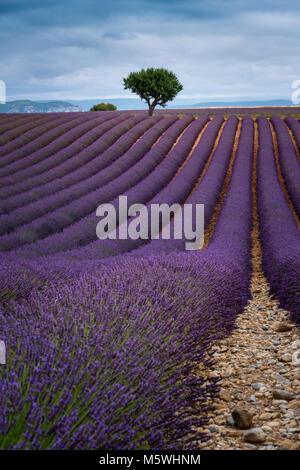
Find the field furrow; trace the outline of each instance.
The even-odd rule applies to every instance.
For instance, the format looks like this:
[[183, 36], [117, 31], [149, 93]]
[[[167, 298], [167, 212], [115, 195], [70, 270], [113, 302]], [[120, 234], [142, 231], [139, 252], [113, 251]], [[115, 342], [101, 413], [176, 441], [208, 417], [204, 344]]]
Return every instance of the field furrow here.
[[1, 148], [25, 132], [29, 131], [43, 124], [56, 119], [56, 117], [50, 114], [51, 115], [36, 115], [32, 117], [20, 121], [20, 125], [16, 127], [12, 125], [9, 129], [1, 133], [0, 138], [0, 151], [1, 153]]
[[[153, 148], [145, 154], [143, 158], [120, 176], [110, 183], [99, 189], [95, 190], [62, 208], [48, 215], [42, 220], [38, 219], [28, 226], [25, 226], [17, 232], [1, 237], [0, 245], [6, 249], [12, 249], [40, 238], [44, 238], [50, 234], [66, 229], [62, 234], [58, 235], [54, 246], [51, 240], [40, 242], [47, 251], [53, 252], [60, 246], [59, 237], [64, 245], [66, 242], [65, 236], [67, 236], [70, 247], [75, 241], [75, 236], [73, 243], [66, 233], [67, 229], [78, 234], [83, 229], [83, 237], [89, 241], [91, 236], [90, 229], [95, 220], [95, 213], [97, 206], [101, 203], [108, 202], [141, 180], [157, 166], [159, 162], [163, 160], [182, 131], [194, 118], [189, 117], [180, 119], [175, 119], [175, 123], [169, 127], [168, 123], [174, 121], [174, 117], [166, 118], [165, 124], [167, 128], [166, 132]], [[95, 231], [94, 229], [93, 239], [95, 236]]]
[[[69, 122], [72, 126], [70, 118], [69, 119], [64, 116], [37, 127], [23, 134], [6, 145], [2, 147], [1, 152], [2, 158], [0, 159], [1, 167], [8, 165], [16, 161], [29, 155], [38, 149], [39, 149], [44, 147], [69, 129], [64, 124]], [[98, 122], [104, 121], [104, 118], [100, 118]]]
[[18, 183], [23, 182], [28, 178], [32, 178], [45, 172], [58, 164], [74, 155], [74, 152], [79, 151], [84, 147], [116, 125], [125, 120], [126, 114], [123, 119], [118, 117], [114, 120], [105, 120], [105, 122], [92, 119], [91, 122], [86, 122], [80, 119], [75, 122], [73, 120], [73, 126], [64, 130], [59, 137], [49, 144], [35, 151], [26, 157], [13, 163], [8, 169], [12, 174], [7, 176], [3, 175], [0, 180], [3, 186], [8, 185], [13, 187]]
[[[5, 135], [5, 133], [13, 130], [18, 133], [18, 128], [25, 125], [26, 123], [29, 124], [39, 120], [42, 118], [47, 118], [55, 120], [60, 116], [52, 114], [48, 116], [40, 113], [34, 114], [18, 115], [13, 115], [8, 118], [3, 118], [6, 114], [0, 114], [0, 133], [1, 137]], [[21, 131], [22, 134], [22, 128]]]
[[[35, 189], [36, 202], [26, 205], [26, 196], [30, 196], [32, 192], [22, 193], [19, 197], [19, 204], [20, 208], [15, 210], [8, 215], [0, 217], [0, 233], [1, 235], [23, 224], [31, 221], [73, 201], [83, 196], [91, 191], [101, 187], [120, 175], [123, 171], [128, 169], [134, 164], [154, 145], [164, 128], [165, 121], [160, 124], [160, 118], [151, 118], [136, 124], [125, 133], [105, 151], [76, 170], [67, 172], [66, 177], [56, 178], [55, 181]], [[77, 154], [76, 158], [80, 160], [86, 158], [86, 151], [82, 151], [83, 155]], [[7, 206], [7, 201], [10, 201], [10, 206], [12, 201], [7, 200], [3, 202], [3, 211]], [[142, 134], [144, 140], [139, 143], [135, 143]], [[54, 194], [44, 197], [49, 190]], [[93, 149], [87, 149], [91, 155]], [[96, 151], [99, 152], [99, 144]], [[16, 202], [17, 198], [16, 196], [13, 201]], [[24, 205], [26, 208], [24, 212]]]

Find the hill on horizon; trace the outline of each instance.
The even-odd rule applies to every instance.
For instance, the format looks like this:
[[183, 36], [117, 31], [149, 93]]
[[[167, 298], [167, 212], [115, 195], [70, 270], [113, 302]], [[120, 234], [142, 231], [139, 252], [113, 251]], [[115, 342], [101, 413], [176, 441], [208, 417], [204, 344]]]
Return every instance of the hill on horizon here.
[[[238, 107], [245, 106], [243, 107], [262, 106], [293, 106], [292, 100], [282, 99], [258, 100], [225, 101], [209, 101], [193, 103], [191, 99], [186, 99], [178, 98], [173, 101], [175, 102], [170, 102], [166, 109], [198, 108], [221, 107]], [[94, 100], [67, 100], [74, 105], [80, 106], [84, 110], [89, 110], [93, 105], [101, 102], [114, 104], [118, 110], [138, 110], [147, 109], [147, 104], [137, 98], [125, 98], [107, 99], [97, 98]], [[162, 109], [158, 105], [156, 109]]]
[[[281, 99], [275, 100], [255, 100], [231, 102], [225, 101], [197, 103], [187, 106], [191, 108], [222, 107], [257, 107], [280, 106], [294, 106], [291, 100]], [[182, 108], [186, 106], [176, 106]]]
[[63, 112], [80, 112], [83, 110], [78, 106], [72, 104], [72, 103], [64, 101], [57, 101], [41, 102], [29, 100], [16, 100], [12, 101], [9, 101], [4, 104], [0, 104], [0, 113], [40, 113]]
[[[51, 100], [45, 101], [19, 100], [7, 101], [6, 104], [0, 104], [0, 113], [27, 113], [74, 112], [89, 111], [92, 106], [101, 102], [114, 104], [119, 111], [132, 110], [147, 110], [147, 105], [142, 100], [135, 98], [100, 99], [76, 100]], [[170, 110], [181, 109], [214, 108], [226, 108], [231, 107], [235, 108], [244, 107], [265, 107], [296, 106], [289, 100], [285, 99], [263, 100], [246, 100], [233, 102], [229, 101], [211, 101], [192, 103], [190, 99], [186, 101], [182, 99], [177, 99], [165, 108]], [[158, 105], [155, 109], [164, 109]]]

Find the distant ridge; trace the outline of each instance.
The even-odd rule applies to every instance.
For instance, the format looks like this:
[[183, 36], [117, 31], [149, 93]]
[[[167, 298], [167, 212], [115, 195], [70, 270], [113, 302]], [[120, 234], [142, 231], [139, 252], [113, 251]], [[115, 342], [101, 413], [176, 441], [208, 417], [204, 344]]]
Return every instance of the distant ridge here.
[[[5, 104], [0, 104], [0, 113], [40, 113], [63, 112], [75, 112], [88, 111], [94, 105], [101, 102], [115, 104], [119, 111], [132, 110], [146, 110], [148, 105], [138, 98], [125, 98], [107, 99], [95, 98], [97, 99], [80, 100], [54, 101], [44, 101], [20, 100], [10, 101]], [[248, 100], [232, 102], [226, 101], [215, 101], [192, 103], [190, 99], [186, 101], [180, 98], [169, 103], [165, 110], [186, 109], [221, 108], [236, 108], [281, 107], [298, 107], [289, 100], [284, 99], [264, 100]], [[164, 109], [158, 106], [156, 109]]]
[[275, 100], [262, 100], [248, 101], [228, 102], [224, 101], [216, 102], [205, 102], [201, 103], [201, 102], [190, 105], [185, 105], [169, 106], [177, 109], [180, 108], [206, 108], [221, 107], [225, 108], [232, 107], [265, 107], [274, 106], [278, 107], [283, 106], [296, 106], [290, 100], [280, 99]]
[[37, 102], [29, 100], [17, 100], [13, 101], [10, 101], [5, 104], [0, 104], [0, 113], [41, 113], [64, 112], [81, 112], [82, 110], [80, 106], [74, 105], [68, 102], [62, 101], [41, 102]]
[[[293, 106], [293, 103], [289, 100], [285, 99], [263, 100], [245, 100], [233, 102], [229, 101], [210, 101], [194, 103], [189, 99], [178, 98], [171, 102], [170, 102], [166, 109], [198, 108], [202, 108], [221, 107], [225, 108], [232, 107], [257, 107], [280, 106]], [[80, 106], [84, 110], [89, 110], [93, 105], [101, 102], [108, 103], [108, 102], [116, 105], [118, 110], [140, 110], [147, 109], [147, 105], [141, 100], [137, 98], [113, 98], [109, 99], [95, 98], [97, 99], [79, 100], [67, 100], [74, 105]], [[159, 106], [157, 109], [161, 109]]]

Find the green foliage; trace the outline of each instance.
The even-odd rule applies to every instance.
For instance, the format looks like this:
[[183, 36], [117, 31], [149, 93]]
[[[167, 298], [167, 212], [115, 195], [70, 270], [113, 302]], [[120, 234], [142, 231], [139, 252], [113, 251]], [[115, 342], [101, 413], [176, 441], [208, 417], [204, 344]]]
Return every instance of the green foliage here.
[[138, 72], [131, 72], [128, 77], [123, 79], [125, 89], [129, 89], [147, 103], [149, 107], [149, 116], [153, 113], [154, 107], [158, 105], [165, 107], [168, 101], [172, 101], [175, 97], [183, 88], [181, 84], [174, 73], [163, 68], [148, 68], [147, 70], [143, 69]]
[[110, 103], [103, 103], [103, 102], [93, 106], [90, 110], [91, 111], [113, 111], [117, 109], [118, 108], [114, 105]]

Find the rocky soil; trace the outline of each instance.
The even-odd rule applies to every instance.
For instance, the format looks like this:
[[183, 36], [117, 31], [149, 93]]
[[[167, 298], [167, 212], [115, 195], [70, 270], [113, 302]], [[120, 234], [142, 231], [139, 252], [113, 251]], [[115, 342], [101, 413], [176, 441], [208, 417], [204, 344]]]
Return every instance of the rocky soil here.
[[300, 450], [300, 329], [290, 322], [290, 314], [279, 307], [277, 301], [269, 295], [269, 286], [260, 267], [260, 250], [257, 245], [254, 249], [254, 274], [252, 280], [252, 299], [245, 310], [237, 320], [237, 327], [231, 336], [220, 341], [214, 348], [213, 356], [215, 363], [213, 367], [206, 371], [207, 375], [221, 378], [221, 384], [218, 396], [213, 399], [214, 412], [206, 428], [200, 430], [209, 433], [212, 437], [199, 447], [203, 449], [226, 450], [238, 449], [291, 450]]

